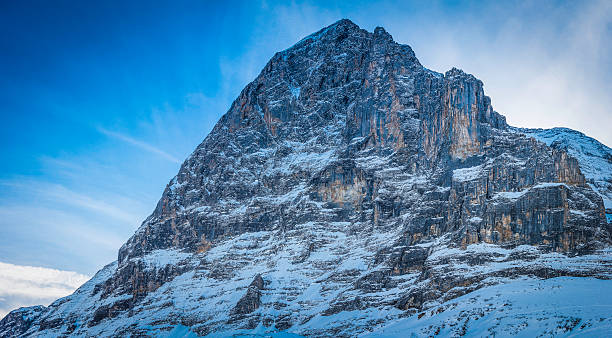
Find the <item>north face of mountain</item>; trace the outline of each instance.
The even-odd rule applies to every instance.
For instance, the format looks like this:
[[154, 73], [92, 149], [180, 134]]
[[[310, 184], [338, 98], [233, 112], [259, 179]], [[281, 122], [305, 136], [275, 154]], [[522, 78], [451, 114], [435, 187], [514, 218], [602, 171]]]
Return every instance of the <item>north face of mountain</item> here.
[[[261, 197], [279, 197], [311, 187], [315, 201], [334, 203], [357, 212], [359, 219], [370, 218], [373, 223], [378, 223], [381, 203], [373, 203], [378, 194], [375, 185], [385, 184], [374, 177], [366, 177], [365, 166], [354, 163], [359, 154], [372, 153], [397, 162], [413, 176], [428, 176], [434, 185], [444, 187], [455, 184], [459, 190], [473, 189], [490, 192], [520, 191], [539, 181], [581, 185], [585, 183], [576, 161], [559, 152], [552, 155], [527, 138], [502, 135], [506, 127], [505, 119], [494, 111], [480, 81], [454, 68], [443, 76], [422, 67], [408, 46], [396, 44], [385, 30], [378, 27], [373, 34], [360, 29], [349, 21], [341, 21], [306, 38], [290, 49], [275, 55], [256, 79], [246, 87], [210, 135], [187, 160], [174, 180], [165, 192], [156, 210], [139, 231], [120, 251], [119, 261], [158, 249], [175, 247], [204, 252], [216, 238], [252, 231], [275, 229], [281, 224], [295, 221], [283, 219], [282, 211]], [[472, 183], [459, 177], [454, 182], [452, 171], [467, 172], [466, 163], [484, 164], [483, 159], [498, 159], [490, 166], [491, 180]], [[448, 227], [461, 228], [464, 224], [462, 209], [434, 216], [442, 218], [436, 233], [445, 233]], [[516, 146], [522, 147], [525, 168], [512, 171], [514, 151], [507, 150]], [[565, 251], [576, 244], [575, 239], [566, 238]], [[465, 243], [477, 241], [468, 230]], [[201, 207], [219, 209], [215, 212], [201, 212]], [[567, 216], [547, 214], [556, 221]], [[493, 167], [503, 167], [514, 172], [500, 172]], [[552, 245], [556, 247], [564, 240], [557, 237]], [[471, 166], [475, 171], [486, 168]], [[561, 198], [554, 205], [560, 208]], [[218, 215], [228, 219], [221, 222]], [[481, 216], [483, 209], [473, 216]], [[527, 238], [535, 234], [523, 233]], [[526, 217], [539, 217], [533, 213]]]
[[[119, 250], [118, 261], [107, 266], [73, 294], [40, 311], [30, 323], [19, 322], [26, 335], [80, 335], [85, 336], [189, 332], [198, 335], [267, 334], [281, 331], [310, 336], [353, 336], [409, 323], [421, 334], [433, 334], [437, 328], [418, 324], [419, 318], [454, 313], [453, 300], [481, 289], [483, 295], [513, 283], [579, 277], [594, 285], [612, 277], [611, 227], [607, 222], [604, 201], [610, 200], [610, 149], [583, 135], [576, 135], [573, 142], [564, 142], [565, 134], [509, 127], [503, 116], [495, 112], [480, 80], [455, 68], [443, 74], [424, 69], [409, 46], [397, 44], [382, 27], [369, 33], [348, 20], [342, 20], [311, 35], [273, 57], [254, 81], [247, 85], [209, 135], [186, 160], [166, 188], [154, 212]], [[492, 334], [513, 327], [520, 332], [520, 313], [510, 312], [508, 320], [486, 328]], [[469, 317], [462, 327], [447, 328], [444, 321], [427, 320], [451, 335], [470, 331]], [[552, 330], [567, 313], [540, 322], [542, 333]], [[580, 318], [594, 330], [610, 324], [593, 316]], [[5, 317], [0, 327], [16, 327], [16, 320]], [[491, 313], [490, 307], [480, 307], [482, 313]], [[578, 145], [590, 143], [590, 152]]]

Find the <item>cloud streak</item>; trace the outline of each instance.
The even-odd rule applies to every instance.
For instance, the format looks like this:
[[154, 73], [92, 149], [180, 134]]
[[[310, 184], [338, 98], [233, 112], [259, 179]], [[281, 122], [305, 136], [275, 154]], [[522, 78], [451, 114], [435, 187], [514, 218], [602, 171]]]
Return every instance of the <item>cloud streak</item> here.
[[0, 262], [0, 318], [4, 317], [8, 312], [20, 307], [38, 305], [42, 304], [46, 306], [58, 298], [71, 294], [74, 290], [87, 281], [90, 277], [74, 272], [38, 267], [16, 265]]
[[97, 212], [113, 219], [128, 223], [136, 224], [142, 220], [132, 212], [116, 204], [111, 204], [105, 201], [94, 198], [71, 190], [62, 185], [32, 180], [25, 180], [21, 181], [0, 181], [0, 186], [4, 186], [13, 189], [19, 189], [23, 191], [28, 191], [32, 194], [38, 197], [74, 208], [80, 208], [86, 211]]
[[98, 131], [104, 135], [124, 142], [141, 149], [157, 155], [171, 162], [176, 163], [181, 163], [177, 158], [166, 152], [145, 142], [135, 139], [129, 136], [102, 128], [98, 128]]
[[[132, 198], [118, 191], [112, 191], [113, 184], [108, 178], [100, 177], [88, 170], [82, 172], [83, 178], [71, 187], [61, 184], [28, 177], [18, 177], [0, 182], [0, 260], [9, 260], [16, 264], [53, 266], [62, 269], [91, 273], [116, 257], [116, 251], [146, 216], [151, 203]], [[105, 191], [82, 181], [88, 179], [109, 189]]]

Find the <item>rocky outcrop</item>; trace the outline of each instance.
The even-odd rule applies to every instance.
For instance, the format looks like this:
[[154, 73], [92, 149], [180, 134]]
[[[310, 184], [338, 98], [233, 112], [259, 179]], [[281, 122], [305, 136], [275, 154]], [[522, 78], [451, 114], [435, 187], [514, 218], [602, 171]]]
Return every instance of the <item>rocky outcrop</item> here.
[[97, 325], [103, 320], [108, 318], [112, 318], [116, 317], [120, 313], [128, 309], [133, 305], [133, 301], [132, 297], [127, 299], [123, 299], [109, 305], [104, 305], [98, 308], [93, 314], [93, 318], [89, 321], [88, 325], [89, 327]]
[[237, 303], [232, 312], [235, 315], [239, 316], [251, 313], [257, 309], [261, 304], [261, 292], [264, 288], [264, 281], [259, 273], [249, 285], [245, 294]]
[[515, 131], [536, 139], [546, 144], [554, 149], [561, 150], [561, 153], [566, 153], [573, 158], [578, 160], [582, 174], [584, 174], [586, 183], [603, 198], [604, 205], [609, 223], [612, 222], [612, 149], [594, 139], [587, 136], [577, 131], [566, 128], [538, 129], [534, 129], [514, 128]]
[[31, 307], [27, 307], [12, 311], [3, 318], [0, 322], [0, 337], [16, 337], [22, 335], [30, 328], [32, 324], [46, 309], [44, 306], [35, 306]]
[[455, 68], [443, 74], [424, 69], [409, 46], [397, 44], [382, 27], [370, 33], [343, 19], [274, 55], [254, 81], [247, 85], [207, 137], [186, 160], [166, 188], [154, 212], [119, 250], [118, 260], [72, 296], [52, 306], [31, 324], [25, 335], [50, 334], [112, 335], [127, 332], [134, 335], [160, 334], [184, 326], [199, 334], [220, 333], [225, 335], [286, 330], [309, 336], [354, 336], [388, 322], [434, 308], [451, 299], [516, 278], [546, 278], [564, 276], [610, 278], [610, 232], [601, 195], [582, 171], [583, 164], [561, 147], [551, 147], [508, 125], [503, 116], [495, 112], [480, 80]]

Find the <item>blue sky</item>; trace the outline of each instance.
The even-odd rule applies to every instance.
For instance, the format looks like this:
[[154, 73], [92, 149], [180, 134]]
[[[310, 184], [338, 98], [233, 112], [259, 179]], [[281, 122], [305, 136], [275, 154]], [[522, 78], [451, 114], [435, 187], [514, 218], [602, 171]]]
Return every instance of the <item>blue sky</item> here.
[[417, 2], [323, 1], [319, 2], [231, 1], [217, 2], [61, 1], [5, 1], [0, 4], [0, 109], [3, 122], [0, 126], [0, 262], [75, 271], [90, 275], [115, 258], [118, 249], [153, 209], [166, 184], [177, 171], [181, 162], [205, 137], [242, 88], [252, 80], [275, 52], [289, 47], [303, 37], [344, 17], [369, 30], [382, 25], [399, 42], [411, 45], [424, 66], [442, 72], [456, 66], [482, 79], [495, 107], [512, 125], [528, 127], [564, 126], [583, 131], [610, 146], [612, 142], [612, 95], [612, 6], [609, 1], [561, 2]]

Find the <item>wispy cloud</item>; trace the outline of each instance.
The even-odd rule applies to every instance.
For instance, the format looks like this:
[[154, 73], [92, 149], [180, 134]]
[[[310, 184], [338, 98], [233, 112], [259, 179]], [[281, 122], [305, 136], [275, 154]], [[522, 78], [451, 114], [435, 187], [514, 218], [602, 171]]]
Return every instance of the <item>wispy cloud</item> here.
[[89, 279], [89, 277], [75, 272], [37, 267], [16, 265], [0, 262], [0, 318], [4, 317], [8, 312], [20, 307], [38, 305], [48, 305], [55, 300], [68, 295]]
[[[0, 259], [20, 264], [53, 266], [58, 268], [90, 273], [116, 258], [116, 253], [119, 247], [145, 218], [153, 203], [133, 198], [114, 190], [113, 182], [90, 171], [84, 170], [82, 179], [68, 186], [63, 184], [47, 182], [42, 179], [27, 177], [18, 177], [0, 181]], [[94, 181], [94, 185], [90, 184], [84, 180]], [[103, 190], [106, 185], [109, 190]], [[96, 186], [98, 182], [102, 187]]]
[[60, 184], [51, 183], [29, 179], [20, 180], [0, 181], [0, 186], [26, 192], [40, 199], [51, 201], [56, 205], [60, 204], [68, 207], [84, 209], [84, 211], [96, 212], [103, 215], [111, 220], [117, 220], [128, 223], [137, 224], [141, 219], [131, 211], [125, 209], [125, 207], [118, 204], [112, 204], [106, 201], [94, 198], [84, 194], [76, 192]]
[[[94, 128], [87, 130], [101, 134], [103, 142], [82, 150], [50, 155], [39, 156], [41, 174], [15, 175], [0, 180], [0, 260], [23, 265], [46, 266], [89, 274], [116, 258], [117, 251], [154, 208], [165, 186], [177, 169], [177, 158], [186, 157], [195, 147], [216, 122], [216, 116], [210, 111], [221, 112], [224, 105], [217, 103], [215, 99], [195, 93], [187, 96], [184, 102], [154, 108], [149, 117], [144, 116], [136, 123], [131, 124], [128, 129]], [[171, 155], [151, 144], [163, 144], [166, 149], [171, 149], [177, 156]], [[132, 130], [137, 137], [128, 136], [115, 130]], [[185, 120], [199, 128], [185, 128]]]
[[127, 135], [105, 129], [100, 127], [98, 130], [101, 133], [107, 136], [124, 142], [141, 149], [160, 156], [165, 159], [174, 163], [181, 163], [178, 159], [172, 155], [154, 146], [142, 141], [133, 138]]

